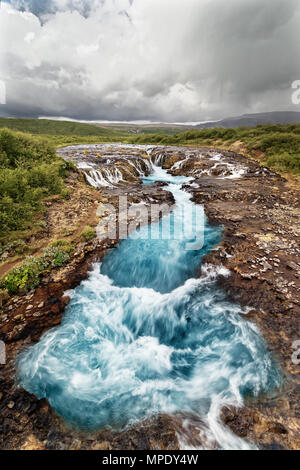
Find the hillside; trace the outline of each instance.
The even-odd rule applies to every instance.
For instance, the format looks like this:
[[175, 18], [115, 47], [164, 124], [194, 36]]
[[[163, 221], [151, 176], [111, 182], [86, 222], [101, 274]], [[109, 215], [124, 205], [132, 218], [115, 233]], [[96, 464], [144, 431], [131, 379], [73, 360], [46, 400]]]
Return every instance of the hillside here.
[[198, 125], [193, 128], [198, 129], [202, 129], [218, 127], [225, 128], [236, 128], [241, 126], [250, 127], [261, 125], [268, 125], [272, 124], [275, 125], [279, 124], [283, 125], [300, 123], [300, 112], [269, 112], [267, 113], [247, 114], [240, 116], [226, 118], [216, 122], [209, 122]]
[[81, 123], [65, 121], [59, 121], [43, 119], [11, 118], [0, 118], [0, 128], [8, 128], [12, 130], [24, 132], [32, 134], [52, 135], [59, 136], [102, 136], [106, 137], [115, 134], [114, 130], [102, 128], [102, 127]]

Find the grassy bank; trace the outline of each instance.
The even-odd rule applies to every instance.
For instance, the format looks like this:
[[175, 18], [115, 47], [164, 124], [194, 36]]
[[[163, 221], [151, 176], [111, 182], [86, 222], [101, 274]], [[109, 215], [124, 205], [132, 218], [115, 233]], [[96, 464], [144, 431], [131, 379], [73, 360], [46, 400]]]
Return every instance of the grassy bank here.
[[89, 224], [95, 220], [92, 216], [96, 211], [94, 192], [93, 188], [89, 188], [75, 171], [74, 166], [57, 156], [55, 147], [50, 140], [40, 136], [16, 132], [6, 129], [0, 129], [0, 266], [2, 279], [0, 283], [0, 304], [11, 295], [20, 292], [26, 292], [34, 288], [39, 284], [42, 274], [63, 266], [67, 263], [72, 251], [80, 244], [91, 241], [95, 236], [95, 231]]
[[7, 128], [13, 130], [37, 135], [60, 136], [76, 136], [89, 137], [93, 136], [100, 137], [113, 137], [114, 134], [118, 135], [123, 133], [116, 133], [115, 131], [93, 125], [81, 123], [65, 121], [59, 121], [43, 119], [29, 119], [21, 118], [17, 119], [13, 118], [0, 118], [0, 128]]
[[57, 194], [64, 194], [63, 180], [71, 165], [56, 155], [55, 148], [47, 139], [14, 132], [3, 128], [0, 132], [0, 241], [13, 231], [25, 229], [31, 226], [33, 217], [43, 209], [42, 199]]

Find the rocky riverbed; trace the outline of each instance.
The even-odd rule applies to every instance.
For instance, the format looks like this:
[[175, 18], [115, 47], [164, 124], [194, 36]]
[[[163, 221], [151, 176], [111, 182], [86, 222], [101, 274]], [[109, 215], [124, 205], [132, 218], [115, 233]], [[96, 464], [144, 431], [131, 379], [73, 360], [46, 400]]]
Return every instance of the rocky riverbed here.
[[[130, 205], [161, 203], [173, 204], [173, 196], [158, 184], [146, 187], [141, 185], [140, 178], [151, 171], [151, 161], [160, 165], [174, 175], [190, 176], [191, 180], [185, 187], [195, 203], [204, 205], [209, 222], [224, 225], [223, 242], [204, 260], [210, 264], [223, 265], [230, 270], [232, 276], [218, 280], [229, 297], [250, 308], [248, 319], [259, 326], [270, 349], [281, 365], [285, 376], [285, 387], [272, 397], [260, 397], [254, 401], [249, 400], [244, 410], [223, 409], [223, 422], [236, 434], [253, 442], [261, 449], [299, 449], [300, 422], [297, 407], [300, 389], [298, 361], [292, 360], [294, 343], [300, 339], [300, 253], [299, 246], [300, 224], [299, 192], [278, 175], [241, 155], [220, 150], [179, 147], [164, 147], [122, 146], [110, 145], [70, 147], [59, 152], [64, 158], [72, 160], [77, 166], [88, 184], [92, 185], [101, 195], [102, 204], [106, 202], [117, 206], [119, 195], [126, 195]], [[60, 323], [64, 309], [69, 300], [64, 292], [76, 286], [86, 277], [93, 262], [102, 258], [107, 251], [118, 245], [118, 240], [97, 239], [80, 247], [67, 267], [52, 272], [35, 291], [11, 299], [4, 304], [0, 320], [0, 337], [7, 345], [7, 365], [1, 366], [0, 391], [0, 449], [177, 449], [181, 445], [178, 438], [185, 417], [158, 416], [124, 432], [117, 433], [107, 430], [87, 435], [67, 427], [45, 400], [39, 400], [16, 386], [14, 362], [17, 355], [25, 346], [37, 341], [44, 332]], [[199, 423], [195, 422], [190, 429], [190, 441], [186, 445], [197, 447], [203, 445], [199, 436]]]

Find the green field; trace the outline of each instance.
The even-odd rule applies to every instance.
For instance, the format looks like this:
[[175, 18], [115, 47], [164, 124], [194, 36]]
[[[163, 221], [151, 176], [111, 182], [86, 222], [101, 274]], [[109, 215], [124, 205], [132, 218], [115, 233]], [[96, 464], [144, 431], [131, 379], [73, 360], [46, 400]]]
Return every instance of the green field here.
[[58, 121], [46, 119], [12, 118], [0, 118], [0, 128], [8, 128], [15, 131], [19, 131], [37, 135], [46, 135], [50, 137], [69, 136], [83, 137], [98, 137], [105, 139], [115, 140], [125, 138], [134, 135], [145, 135], [152, 134], [173, 135], [181, 130], [180, 126], [156, 126], [144, 125], [140, 126], [136, 125], [120, 125], [114, 124], [108, 125], [106, 124], [102, 126], [68, 121]]
[[65, 121], [59, 121], [43, 119], [30, 119], [22, 118], [18, 119], [12, 118], [0, 118], [0, 128], [8, 128], [17, 131], [33, 134], [55, 136], [95, 136], [104, 137], [122, 134], [123, 133], [117, 133], [113, 130], [88, 124]]

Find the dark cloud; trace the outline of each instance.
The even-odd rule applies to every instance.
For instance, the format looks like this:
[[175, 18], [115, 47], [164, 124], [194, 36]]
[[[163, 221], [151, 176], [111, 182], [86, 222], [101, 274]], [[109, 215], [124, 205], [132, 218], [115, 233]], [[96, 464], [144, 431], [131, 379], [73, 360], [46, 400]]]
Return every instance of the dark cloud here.
[[3, 38], [0, 47], [3, 77], [7, 86], [7, 104], [2, 113], [28, 116], [51, 115], [90, 120], [133, 120], [142, 119], [172, 121], [198, 121], [247, 112], [294, 109], [291, 100], [291, 83], [300, 77], [299, 55], [300, 33], [300, 2], [296, 0], [174, 0], [43, 0], [11, 0], [15, 9], [10, 11], [6, 5], [0, 10], [1, 34]]
[[11, 3], [12, 6], [21, 11], [28, 11], [32, 12], [35, 16], [41, 17], [44, 15], [52, 12], [53, 14], [54, 10], [52, 0], [11, 0], [7, 3]]

